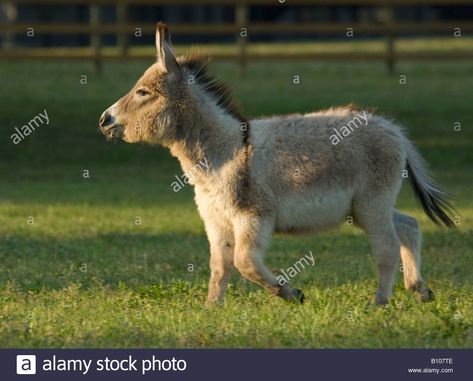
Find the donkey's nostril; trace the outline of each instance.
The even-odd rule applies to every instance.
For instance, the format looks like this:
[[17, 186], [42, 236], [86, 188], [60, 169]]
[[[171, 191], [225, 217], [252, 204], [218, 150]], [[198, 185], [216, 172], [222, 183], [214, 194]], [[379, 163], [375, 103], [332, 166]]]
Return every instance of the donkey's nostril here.
[[112, 119], [112, 118], [109, 112], [107, 111], [105, 111], [101, 116], [99, 123], [101, 127], [103, 127], [111, 123]]

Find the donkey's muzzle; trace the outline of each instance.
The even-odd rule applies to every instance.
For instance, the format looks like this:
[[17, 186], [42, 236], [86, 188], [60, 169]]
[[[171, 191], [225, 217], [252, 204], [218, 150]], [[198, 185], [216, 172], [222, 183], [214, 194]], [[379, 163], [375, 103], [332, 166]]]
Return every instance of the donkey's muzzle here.
[[124, 129], [123, 125], [116, 122], [116, 118], [107, 110], [100, 116], [99, 123], [100, 131], [109, 139], [117, 139], [122, 137]]
[[99, 125], [101, 128], [105, 128], [106, 127], [113, 122], [113, 119], [110, 113], [109, 113], [107, 109], [101, 116], [99, 121]]

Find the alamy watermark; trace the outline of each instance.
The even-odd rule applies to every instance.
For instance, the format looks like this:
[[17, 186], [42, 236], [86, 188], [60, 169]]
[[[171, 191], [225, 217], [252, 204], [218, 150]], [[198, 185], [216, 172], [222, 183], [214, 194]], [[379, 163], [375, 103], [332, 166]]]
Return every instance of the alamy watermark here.
[[45, 108], [44, 110], [35, 116], [27, 123], [20, 128], [15, 127], [15, 133], [12, 134], [10, 138], [14, 144], [18, 144], [43, 124], [49, 125], [49, 117]]
[[205, 156], [204, 159], [200, 161], [196, 164], [189, 170], [185, 173], [179, 177], [179, 176], [175, 175], [176, 181], [171, 182], [171, 187], [174, 192], [178, 192], [187, 184], [188, 184], [201, 173], [207, 173], [209, 170], [209, 165]]
[[306, 267], [310, 265], [313, 267], [315, 264], [315, 259], [312, 252], [309, 250], [309, 254], [306, 254], [300, 259], [291, 266], [286, 269], [280, 269], [281, 274], [277, 276], [278, 285], [283, 286], [287, 283], [298, 274], [303, 271]]
[[333, 129], [334, 133], [329, 137], [332, 145], [336, 145], [340, 143], [344, 138], [350, 135], [353, 131], [361, 126], [366, 126], [368, 123], [368, 116], [365, 110], [361, 113], [357, 113], [349, 122], [344, 125], [338, 130], [335, 128]]

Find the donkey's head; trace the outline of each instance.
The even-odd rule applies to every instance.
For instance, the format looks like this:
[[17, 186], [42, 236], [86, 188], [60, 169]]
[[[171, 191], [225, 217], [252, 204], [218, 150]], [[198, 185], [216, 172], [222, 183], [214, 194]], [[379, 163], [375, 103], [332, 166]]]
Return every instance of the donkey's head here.
[[174, 138], [179, 118], [179, 105], [182, 105], [186, 98], [182, 93], [185, 89], [181, 67], [177, 61], [171, 44], [170, 35], [165, 24], [158, 22], [156, 34], [157, 62], [147, 69], [128, 94], [124, 96], [102, 113], [99, 123], [100, 129], [104, 135], [112, 139], [122, 139], [127, 142], [144, 142], [165, 144]]

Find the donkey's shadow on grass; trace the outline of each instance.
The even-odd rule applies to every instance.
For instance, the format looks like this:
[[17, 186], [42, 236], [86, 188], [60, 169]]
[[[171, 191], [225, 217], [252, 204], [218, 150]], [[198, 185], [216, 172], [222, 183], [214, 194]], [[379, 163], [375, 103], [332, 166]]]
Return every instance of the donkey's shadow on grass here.
[[[5, 267], [0, 279], [2, 284], [11, 282], [24, 291], [56, 290], [65, 288], [73, 284], [80, 284], [85, 290], [103, 286], [112, 289], [124, 286], [132, 290], [148, 292], [156, 287], [171, 287], [177, 283], [186, 283], [186, 289], [194, 288], [201, 291], [203, 299], [208, 275], [209, 246], [204, 233], [179, 232], [179, 233], [147, 234], [112, 233], [74, 239], [35, 239], [18, 235], [9, 236], [1, 243], [0, 256]], [[310, 235], [297, 238], [281, 235], [276, 235], [269, 250], [268, 264], [270, 269], [295, 285], [319, 288], [323, 290], [349, 285], [365, 284], [372, 281], [376, 267], [369, 251], [369, 243], [363, 235], [335, 232], [316, 237]], [[434, 258], [427, 258], [424, 267], [430, 278], [437, 283], [446, 280], [465, 284], [469, 277], [461, 263], [452, 262], [439, 264]], [[242, 282], [235, 269], [230, 282], [240, 295], [258, 288], [247, 282]], [[425, 233], [425, 242], [438, 241], [438, 233]], [[309, 253], [314, 257], [314, 266], [308, 261], [301, 263], [301, 258], [307, 257]], [[401, 268], [397, 280], [401, 282]]]

